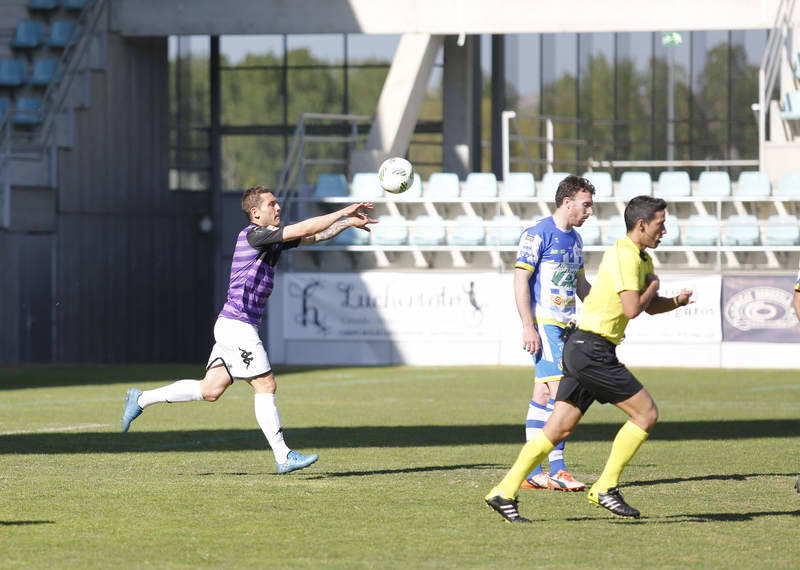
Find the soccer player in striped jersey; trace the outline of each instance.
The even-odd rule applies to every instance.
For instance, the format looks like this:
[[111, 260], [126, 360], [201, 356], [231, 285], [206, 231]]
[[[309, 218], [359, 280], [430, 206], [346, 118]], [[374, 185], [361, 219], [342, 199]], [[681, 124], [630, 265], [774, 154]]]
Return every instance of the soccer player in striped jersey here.
[[148, 406], [163, 402], [216, 401], [237, 378], [244, 379], [253, 387], [255, 416], [274, 454], [278, 473], [286, 473], [309, 466], [319, 458], [316, 454], [305, 455], [291, 449], [285, 444], [279, 413], [275, 402], [276, 382], [264, 347], [258, 333], [267, 300], [273, 290], [276, 264], [284, 250], [333, 238], [350, 226], [370, 232], [369, 225], [378, 222], [360, 210], [373, 209], [372, 203], [354, 203], [332, 213], [307, 219], [281, 228], [281, 208], [272, 192], [260, 185], [246, 191], [242, 198], [242, 209], [249, 223], [238, 235], [233, 256], [227, 299], [217, 319], [214, 330], [215, 341], [202, 380], [180, 380], [157, 389], [144, 391], [132, 387], [127, 391], [122, 421], [122, 432], [128, 431], [130, 424]]
[[[592, 213], [594, 188], [588, 180], [575, 176], [568, 176], [560, 182], [555, 195], [556, 208], [552, 216], [543, 219], [522, 233], [514, 269], [514, 292], [516, 304], [523, 326], [523, 349], [534, 356], [534, 386], [526, 420], [526, 441], [531, 439], [545, 424], [551, 413], [562, 373], [562, 351], [564, 342], [560, 337], [565, 326], [576, 316], [576, 295], [582, 299], [589, 293], [590, 285], [585, 278], [581, 237], [574, 228], [581, 226]], [[579, 491], [585, 488], [584, 484], [574, 479], [564, 463], [564, 441], [549, 453], [549, 473], [542, 470], [542, 466], [538, 463], [522, 484], [522, 488]]]

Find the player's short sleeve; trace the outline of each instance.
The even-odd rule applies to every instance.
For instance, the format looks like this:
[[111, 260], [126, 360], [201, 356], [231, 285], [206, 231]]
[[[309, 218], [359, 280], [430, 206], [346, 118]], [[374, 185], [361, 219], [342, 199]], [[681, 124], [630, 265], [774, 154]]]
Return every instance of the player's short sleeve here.
[[249, 230], [246, 236], [250, 246], [256, 249], [262, 249], [270, 245], [277, 243], [281, 243], [283, 240], [283, 228], [276, 228], [265, 226], [256, 226]]
[[[614, 274], [614, 287], [617, 293], [627, 290], [640, 291], [642, 286], [642, 279], [640, 271], [640, 264], [641, 258], [636, 250], [626, 247], [621, 247], [618, 245], [615, 250], [617, 265], [617, 270]], [[649, 262], [652, 267], [652, 261]]]
[[532, 227], [525, 230], [521, 237], [515, 263], [515, 268], [525, 269], [532, 272], [536, 271], [538, 265], [544, 250], [544, 243], [543, 236]]

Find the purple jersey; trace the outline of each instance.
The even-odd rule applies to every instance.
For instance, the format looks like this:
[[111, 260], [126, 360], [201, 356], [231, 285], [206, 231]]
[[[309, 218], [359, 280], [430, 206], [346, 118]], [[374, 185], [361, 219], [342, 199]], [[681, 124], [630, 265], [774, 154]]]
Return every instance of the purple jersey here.
[[283, 250], [298, 246], [300, 239], [287, 242], [283, 242], [283, 228], [266, 227], [250, 224], [239, 233], [233, 256], [227, 300], [219, 316], [221, 316], [245, 322], [258, 326], [262, 319], [267, 299], [274, 288], [275, 267]]

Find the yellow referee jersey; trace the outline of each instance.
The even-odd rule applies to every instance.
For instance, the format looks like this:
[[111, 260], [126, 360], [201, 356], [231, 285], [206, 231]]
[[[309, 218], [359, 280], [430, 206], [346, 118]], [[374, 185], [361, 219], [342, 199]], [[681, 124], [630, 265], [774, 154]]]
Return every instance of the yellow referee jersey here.
[[637, 246], [629, 237], [624, 236], [605, 252], [601, 261], [598, 275], [592, 283], [590, 291], [584, 301], [579, 328], [602, 336], [616, 345], [622, 340], [629, 319], [624, 314], [619, 291], [630, 290], [640, 292], [645, 289], [645, 275], [654, 272], [652, 259]]

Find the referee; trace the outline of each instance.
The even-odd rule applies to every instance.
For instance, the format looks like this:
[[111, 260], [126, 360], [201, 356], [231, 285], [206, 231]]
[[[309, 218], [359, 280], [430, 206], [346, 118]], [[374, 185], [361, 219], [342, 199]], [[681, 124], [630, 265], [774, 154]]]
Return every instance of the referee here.
[[519, 514], [516, 497], [524, 477], [559, 443], [567, 438], [593, 402], [613, 403], [630, 417], [615, 437], [609, 457], [600, 477], [589, 490], [588, 501], [621, 516], [638, 517], [640, 512], [625, 502], [617, 487], [620, 475], [656, 424], [659, 412], [650, 394], [627, 368], [616, 357], [616, 347], [622, 339], [628, 321], [645, 311], [649, 314], [663, 313], [689, 304], [692, 291], [684, 288], [675, 298], [658, 296], [659, 279], [654, 273], [652, 258], [644, 252], [648, 248], [656, 248], [665, 233], [666, 201], [649, 196], [637, 196], [629, 202], [624, 212], [627, 234], [604, 253], [597, 276], [585, 301], [578, 328], [568, 339], [564, 348], [564, 374], [560, 382], [554, 410], [546, 425], [523, 447], [517, 459], [505, 477], [486, 497], [486, 503], [509, 522], [532, 522]]

